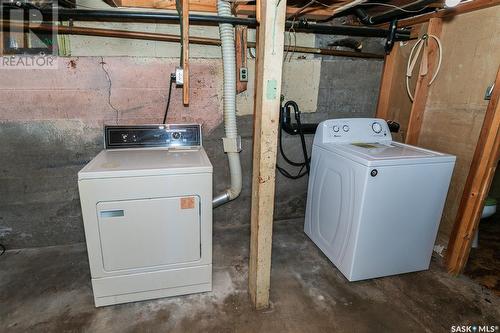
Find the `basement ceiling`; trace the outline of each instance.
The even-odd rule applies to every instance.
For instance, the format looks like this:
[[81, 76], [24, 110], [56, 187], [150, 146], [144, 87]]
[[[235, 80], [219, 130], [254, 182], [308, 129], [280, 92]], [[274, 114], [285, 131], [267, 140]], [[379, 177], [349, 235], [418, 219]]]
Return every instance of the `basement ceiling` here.
[[[414, 7], [408, 12], [417, 14], [421, 12], [443, 7], [443, 0], [420, 5], [417, 4], [421, 1], [411, 0], [392, 0], [388, 1], [384, 0], [375, 1], [361, 0], [287, 0], [287, 14], [288, 18], [316, 20], [325, 20], [335, 17], [344, 16], [352, 13], [353, 8], [363, 8], [368, 15], [384, 13], [398, 7], [404, 7], [411, 4]], [[175, 0], [103, 0], [112, 6], [117, 7], [130, 7], [164, 9], [176, 10]], [[243, 16], [255, 16], [255, 1], [236, 0], [232, 0], [236, 14]], [[190, 0], [190, 8], [193, 11], [208, 12], [217, 12], [217, 0]], [[66, 3], [73, 0], [62, 0]]]

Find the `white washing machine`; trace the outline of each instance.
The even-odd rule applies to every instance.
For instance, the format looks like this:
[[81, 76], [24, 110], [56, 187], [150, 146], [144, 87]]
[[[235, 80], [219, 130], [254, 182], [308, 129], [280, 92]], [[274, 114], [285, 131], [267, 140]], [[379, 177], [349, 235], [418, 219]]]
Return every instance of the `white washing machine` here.
[[147, 125], [143, 126], [109, 126], [105, 128], [105, 148], [78, 173], [78, 181], [95, 304], [101, 306], [199, 292], [210, 291], [212, 287], [212, 166], [201, 144], [201, 125]]
[[386, 122], [381, 119], [332, 119], [320, 123], [314, 138], [304, 231], [349, 281], [354, 281], [428, 269], [455, 161], [453, 156], [399, 143], [393, 141]]

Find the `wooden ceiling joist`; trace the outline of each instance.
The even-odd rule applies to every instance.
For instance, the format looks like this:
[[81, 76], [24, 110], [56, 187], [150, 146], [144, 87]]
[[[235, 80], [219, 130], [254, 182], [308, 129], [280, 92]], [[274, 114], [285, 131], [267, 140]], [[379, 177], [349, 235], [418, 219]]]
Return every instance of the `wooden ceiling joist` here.
[[[176, 0], [114, 0], [104, 0], [109, 4], [115, 7], [133, 7], [144, 8], [165, 9], [176, 10]], [[217, 5], [216, 0], [189, 0], [189, 5], [190, 11], [207, 12], [217, 12]]]
[[[302, 9], [302, 7], [287, 6], [286, 17], [292, 17], [299, 16], [302, 18], [317, 20], [326, 19], [339, 12], [352, 7], [367, 0], [325, 0], [318, 4], [314, 3]], [[127, 7], [146, 8], [163, 9], [176, 10], [176, 0], [104, 0], [109, 4], [115, 7]], [[189, 4], [191, 11], [206, 12], [217, 12], [217, 0], [189, 0]], [[252, 16], [256, 16], [256, 4], [250, 4], [253, 1], [238, 1], [235, 6], [237, 15]]]

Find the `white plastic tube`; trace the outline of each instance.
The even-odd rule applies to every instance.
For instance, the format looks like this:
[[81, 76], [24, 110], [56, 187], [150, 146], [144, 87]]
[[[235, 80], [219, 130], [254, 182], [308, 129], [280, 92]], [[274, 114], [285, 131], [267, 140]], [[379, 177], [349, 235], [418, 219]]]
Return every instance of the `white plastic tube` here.
[[[220, 23], [219, 28], [221, 42], [223, 66], [223, 107], [225, 131], [226, 136], [225, 141], [233, 144], [224, 145], [227, 154], [230, 172], [230, 187], [213, 199], [213, 206], [217, 207], [239, 196], [242, 185], [242, 172], [238, 146], [240, 141], [238, 135], [236, 119], [236, 72], [235, 43], [234, 30], [232, 24]], [[232, 16], [230, 3], [226, 1], [218, 0], [217, 4], [219, 16]]]

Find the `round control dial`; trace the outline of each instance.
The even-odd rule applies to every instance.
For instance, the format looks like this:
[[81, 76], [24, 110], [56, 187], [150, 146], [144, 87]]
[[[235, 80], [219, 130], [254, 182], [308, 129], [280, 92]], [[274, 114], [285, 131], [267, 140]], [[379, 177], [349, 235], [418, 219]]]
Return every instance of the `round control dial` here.
[[344, 132], [348, 132], [350, 128], [349, 127], [348, 125], [345, 125], [342, 127]]
[[180, 139], [181, 135], [179, 132], [174, 132], [172, 133], [172, 137], [175, 141], [176, 140]]
[[339, 126], [335, 125], [333, 127], [333, 131], [336, 132], [338, 132], [340, 130]]
[[382, 129], [382, 125], [378, 122], [374, 122], [372, 125], [372, 129], [376, 134], [381, 133]]

